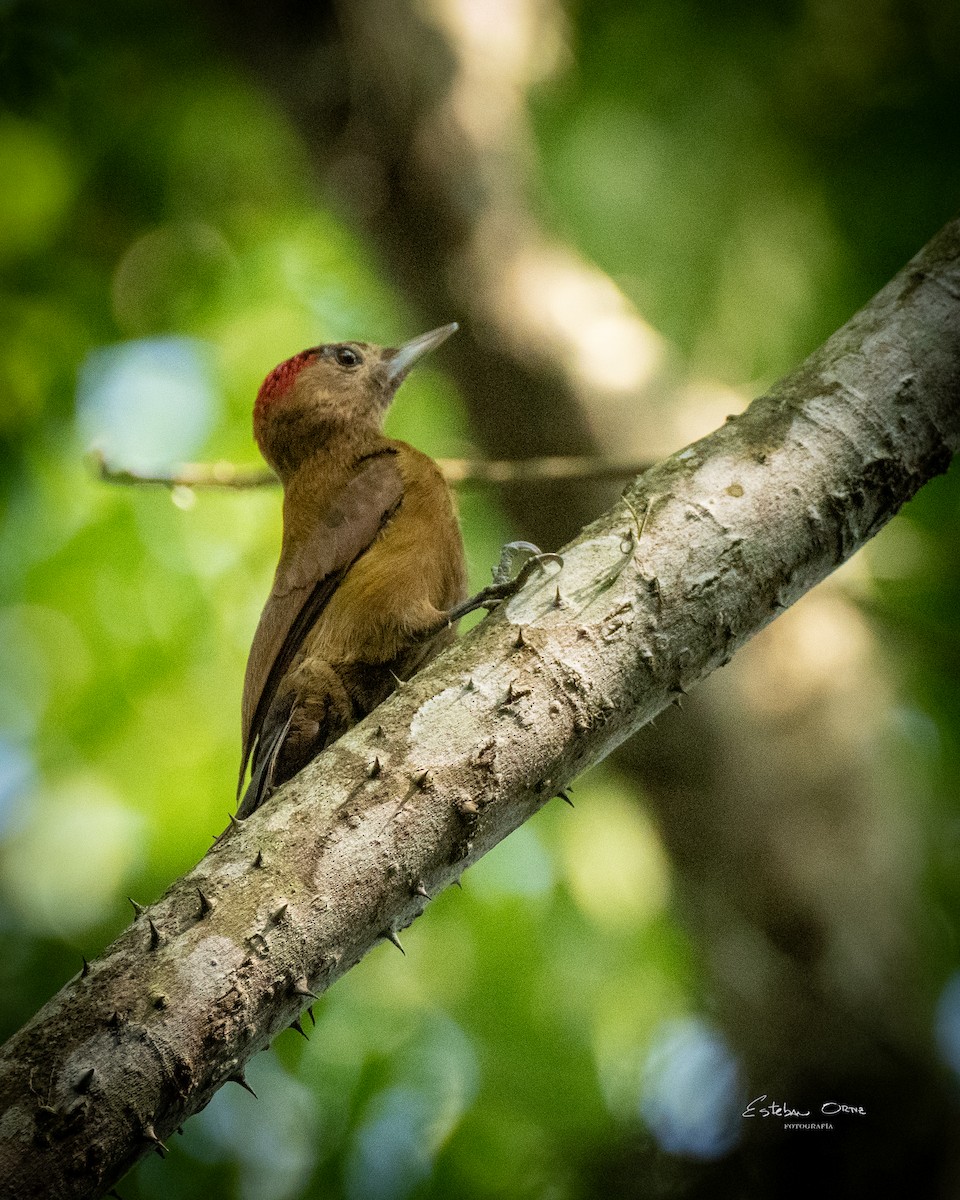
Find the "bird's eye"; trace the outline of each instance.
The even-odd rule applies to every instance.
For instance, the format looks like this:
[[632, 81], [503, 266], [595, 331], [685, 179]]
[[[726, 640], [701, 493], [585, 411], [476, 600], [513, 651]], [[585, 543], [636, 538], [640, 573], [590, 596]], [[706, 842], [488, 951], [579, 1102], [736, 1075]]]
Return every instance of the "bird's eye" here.
[[353, 349], [347, 346], [338, 346], [335, 351], [335, 358], [338, 364], [344, 367], [350, 368], [358, 366], [362, 361], [361, 355]]

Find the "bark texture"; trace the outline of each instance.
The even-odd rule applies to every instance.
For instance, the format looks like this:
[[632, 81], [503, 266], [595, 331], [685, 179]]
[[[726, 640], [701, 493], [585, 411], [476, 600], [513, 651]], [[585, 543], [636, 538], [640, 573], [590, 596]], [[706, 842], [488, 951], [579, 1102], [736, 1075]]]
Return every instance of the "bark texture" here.
[[639, 478], [614, 507], [565, 548], [563, 569], [533, 582], [307, 768], [254, 817], [234, 830], [6, 1044], [0, 1056], [0, 1175], [7, 1197], [98, 1195], [195, 1112], [306, 1005], [377, 943], [410, 923], [436, 892], [547, 802], [559, 789], [732, 655], [739, 646], [854, 552], [930, 477], [944, 470], [960, 443], [960, 222], [954, 222], [819, 352], [742, 415]]

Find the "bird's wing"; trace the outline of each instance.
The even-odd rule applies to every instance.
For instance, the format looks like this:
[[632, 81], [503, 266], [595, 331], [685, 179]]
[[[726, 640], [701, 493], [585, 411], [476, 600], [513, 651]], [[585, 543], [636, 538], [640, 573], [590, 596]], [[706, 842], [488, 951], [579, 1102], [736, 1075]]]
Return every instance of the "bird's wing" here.
[[392, 451], [368, 459], [353, 478], [345, 485], [288, 560], [282, 556], [272, 588], [255, 633], [246, 668], [242, 706], [243, 752], [238, 790], [242, 787], [245, 771], [280, 681], [289, 669], [308, 634], [347, 571], [373, 541], [396, 510], [403, 496], [403, 483]]

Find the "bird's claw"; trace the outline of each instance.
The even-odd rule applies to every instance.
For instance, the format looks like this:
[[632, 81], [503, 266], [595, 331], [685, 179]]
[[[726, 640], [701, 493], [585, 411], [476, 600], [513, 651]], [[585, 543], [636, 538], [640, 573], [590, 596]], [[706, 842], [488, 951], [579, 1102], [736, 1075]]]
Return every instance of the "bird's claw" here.
[[492, 569], [493, 586], [497, 587], [510, 582], [517, 577], [530, 561], [542, 553], [535, 544], [525, 541], [514, 541], [505, 544], [502, 548], [500, 558], [496, 567]]
[[[551, 562], [563, 565], [563, 560], [560, 555], [553, 553], [543, 553], [531, 543], [520, 542], [507, 544], [503, 549], [500, 562], [494, 573], [494, 582], [474, 596], [458, 605], [443, 615], [439, 624], [428, 628], [421, 636], [430, 637], [444, 628], [448, 628], [468, 614], [481, 608], [491, 611], [505, 600], [513, 596], [527, 581], [536, 570]], [[518, 556], [521, 564], [516, 574], [511, 577], [511, 571], [516, 569]]]

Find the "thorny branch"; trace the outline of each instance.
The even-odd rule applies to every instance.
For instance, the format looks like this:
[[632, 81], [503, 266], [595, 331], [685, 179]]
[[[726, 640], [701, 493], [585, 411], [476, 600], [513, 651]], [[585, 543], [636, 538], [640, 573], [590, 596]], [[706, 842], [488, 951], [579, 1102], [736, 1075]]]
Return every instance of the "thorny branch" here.
[[383, 937], [395, 942], [433, 896], [573, 779], [737, 651], [744, 642], [858, 549], [932, 476], [946, 469], [960, 441], [960, 221], [947, 227], [850, 323], [746, 413], [659, 465], [629, 487], [622, 500], [564, 548], [560, 574], [532, 582], [315, 761], [249, 820], [233, 828], [197, 867], [142, 913], [98, 961], [85, 967], [2, 1049], [0, 1068], [0, 1177], [7, 1197], [99, 1195], [143, 1154], [164, 1149], [164, 1140], [227, 1080], [242, 1082], [244, 1063]]

